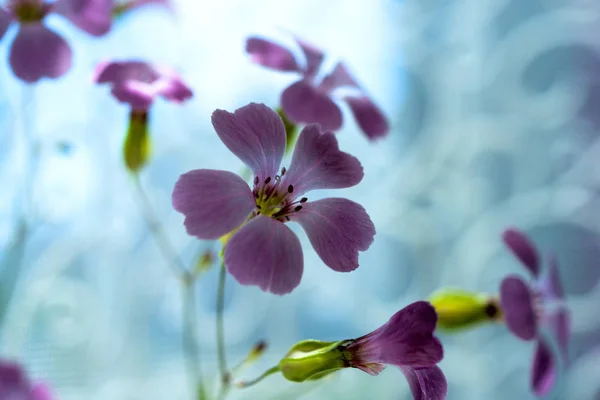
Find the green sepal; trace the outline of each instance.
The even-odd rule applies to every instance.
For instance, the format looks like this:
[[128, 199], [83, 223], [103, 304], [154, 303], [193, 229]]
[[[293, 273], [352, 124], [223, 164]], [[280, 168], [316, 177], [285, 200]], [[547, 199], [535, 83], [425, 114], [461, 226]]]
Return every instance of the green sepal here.
[[151, 145], [148, 127], [148, 111], [138, 111], [132, 110], [130, 114], [130, 121], [128, 130], [123, 147], [123, 153], [125, 165], [131, 172], [136, 173], [146, 165], [150, 157], [151, 151]]
[[464, 330], [476, 327], [489, 322], [495, 322], [502, 318], [502, 313], [499, 305], [497, 299], [487, 294], [485, 294], [450, 288], [446, 288], [438, 291], [431, 295], [428, 301], [432, 304], [438, 315], [437, 329], [450, 332]]
[[295, 145], [298, 135], [299, 131], [299, 127], [289, 119], [281, 107], [276, 110], [282, 120], [285, 128], [286, 134], [286, 149], [284, 154], [287, 155], [291, 153]]
[[324, 342], [313, 340], [305, 340], [294, 345], [279, 363], [279, 368], [283, 376], [288, 380], [295, 382], [303, 382], [307, 380], [315, 380], [320, 379], [342, 368], [348, 367], [348, 362], [339, 346], [346, 341], [334, 342]]

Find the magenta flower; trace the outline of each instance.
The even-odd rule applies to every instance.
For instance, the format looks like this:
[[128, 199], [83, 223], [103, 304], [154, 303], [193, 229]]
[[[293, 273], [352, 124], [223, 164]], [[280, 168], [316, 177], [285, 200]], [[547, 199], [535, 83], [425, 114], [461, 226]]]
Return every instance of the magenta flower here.
[[133, 110], [140, 111], [147, 111], [156, 97], [161, 96], [167, 100], [180, 103], [192, 97], [192, 91], [181, 79], [175, 71], [166, 67], [153, 65], [140, 61], [116, 61], [101, 63], [96, 67], [94, 79], [95, 83], [106, 83], [110, 85], [113, 96], [119, 101], [130, 105]]
[[231, 113], [217, 109], [212, 116], [213, 126], [223, 142], [254, 174], [253, 189], [240, 177], [230, 172], [204, 169], [194, 170], [182, 175], [174, 186], [173, 207], [185, 215], [185, 225], [188, 233], [202, 239], [216, 239], [238, 228], [229, 240], [224, 251], [224, 261], [229, 272], [243, 285], [255, 285], [266, 291], [278, 294], [290, 293], [300, 283], [303, 270], [303, 256], [299, 238], [284, 224], [290, 221], [298, 222], [306, 232], [313, 247], [326, 265], [338, 272], [348, 272], [358, 268], [358, 252], [367, 250], [373, 241], [375, 228], [364, 208], [358, 204], [344, 198], [328, 198], [310, 202], [302, 195], [313, 189], [347, 188], [359, 183], [363, 176], [362, 166], [356, 158], [339, 150], [337, 140], [331, 132], [322, 133], [318, 125], [307, 125], [300, 134], [294, 151], [289, 170], [280, 167], [286, 145], [286, 134], [282, 120], [275, 112], [264, 105], [252, 103]]
[[72, 61], [72, 52], [68, 43], [59, 35], [44, 25], [43, 20], [49, 13], [54, 12], [62, 15], [82, 30], [93, 36], [100, 36], [105, 34], [110, 30], [112, 14], [112, 0], [58, 0], [54, 2], [39, 0], [10, 0], [6, 9], [0, 5], [0, 39], [4, 36], [10, 24], [16, 21], [19, 25], [19, 30], [10, 48], [9, 62], [14, 74], [22, 80], [30, 83], [35, 82], [45, 77], [50, 78], [57, 78], [63, 75], [70, 69]]
[[[305, 56], [303, 62], [299, 63], [291, 51], [276, 43], [257, 37], [249, 37], [246, 42], [246, 50], [251, 56], [252, 61], [269, 68], [281, 71], [292, 71], [300, 74], [302, 78], [285, 89], [281, 96], [281, 105], [286, 115], [292, 122], [304, 124], [319, 123], [325, 131], [336, 131], [340, 129], [343, 123], [341, 110], [333, 99], [339, 99], [345, 101], [349, 106], [359, 126], [369, 139], [373, 140], [385, 136], [389, 131], [389, 124], [382, 112], [366, 94], [349, 72], [344, 63], [338, 62], [333, 71], [321, 78], [317, 76], [325, 54], [319, 49], [297, 38], [295, 39]], [[353, 90], [351, 94], [340, 96], [335, 95], [336, 89], [345, 88]]]
[[52, 400], [53, 397], [48, 386], [42, 383], [38, 383], [32, 384], [20, 366], [16, 363], [4, 360], [0, 360], [0, 399], [7, 400]]
[[437, 365], [443, 358], [443, 348], [441, 343], [433, 334], [438, 318], [434, 309], [428, 302], [418, 301], [404, 308], [393, 315], [387, 323], [373, 332], [344, 344], [345, 348], [344, 353], [351, 367], [358, 368], [372, 375], [377, 375], [384, 369], [386, 364], [399, 367], [407, 380], [415, 400], [441, 400], [445, 398], [447, 391], [447, 384], [444, 374]]
[[[535, 279], [533, 283], [529, 284], [517, 276], [510, 275], [502, 281], [500, 291], [500, 300], [507, 327], [518, 338], [528, 341], [536, 340], [536, 347], [532, 367], [531, 384], [533, 392], [540, 397], [552, 391], [556, 378], [556, 360], [546, 340], [540, 333], [540, 329], [548, 329], [558, 341], [561, 352], [560, 356], [564, 362], [568, 362], [568, 355], [567, 351], [570, 334], [570, 316], [564, 304], [563, 291], [558, 273], [558, 269], [554, 256], [549, 257], [547, 274], [542, 277], [540, 273], [540, 258], [537, 250], [525, 234], [513, 228], [508, 228], [503, 235], [503, 239], [506, 245], [529, 271]], [[557, 311], [550, 312], [546, 310], [553, 305]]]

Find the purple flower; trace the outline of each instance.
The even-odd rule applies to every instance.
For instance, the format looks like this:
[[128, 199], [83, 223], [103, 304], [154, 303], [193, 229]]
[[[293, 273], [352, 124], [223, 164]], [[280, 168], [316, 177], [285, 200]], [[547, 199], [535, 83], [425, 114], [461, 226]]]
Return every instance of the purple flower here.
[[[557, 264], [554, 257], [550, 256], [548, 262], [548, 269], [545, 276], [540, 275], [540, 258], [537, 250], [525, 234], [513, 228], [508, 228], [503, 235], [503, 240], [508, 247], [534, 277], [534, 281], [530, 285], [518, 276], [510, 275], [502, 281], [500, 291], [500, 300], [507, 327], [518, 338], [528, 341], [536, 340], [536, 348], [532, 366], [531, 385], [535, 394], [539, 396], [545, 395], [550, 392], [554, 385], [556, 378], [556, 360], [545, 338], [540, 334], [540, 329], [548, 329], [558, 341], [561, 352], [560, 356], [566, 363], [568, 359], [567, 347], [570, 335], [570, 316], [564, 304], [563, 291], [559, 277]], [[552, 305], [556, 310], [551, 312], [546, 309]]]
[[358, 252], [367, 250], [373, 241], [375, 228], [364, 208], [358, 204], [343, 198], [328, 198], [310, 202], [302, 195], [313, 189], [347, 188], [359, 183], [363, 176], [362, 166], [356, 158], [339, 150], [337, 140], [331, 132], [322, 133], [318, 125], [307, 125], [299, 135], [289, 170], [280, 167], [286, 145], [286, 134], [282, 120], [275, 112], [264, 105], [252, 103], [231, 113], [217, 109], [212, 116], [212, 124], [223, 143], [254, 173], [253, 190], [241, 177], [226, 171], [199, 169], [183, 174], [176, 183], [173, 194], [173, 207], [185, 215], [185, 225], [188, 233], [202, 239], [216, 239], [238, 228], [228, 241], [224, 253], [224, 261], [229, 272], [243, 285], [255, 285], [266, 291], [278, 294], [290, 293], [300, 282], [303, 271], [303, 255], [299, 239], [284, 223], [291, 221], [299, 223], [306, 232], [313, 247], [326, 265], [338, 272], [348, 272], [358, 268]]
[[180, 103], [192, 97], [192, 91], [181, 79], [175, 71], [167, 67], [153, 65], [140, 61], [114, 61], [101, 63], [96, 68], [94, 81], [101, 84], [106, 83], [111, 86], [113, 96], [119, 101], [130, 105], [133, 110], [140, 111], [147, 111], [156, 97], [161, 96], [167, 100]]
[[447, 391], [447, 383], [444, 375], [440, 368], [435, 365], [443, 359], [443, 348], [441, 343], [433, 334], [437, 321], [437, 315], [434, 309], [428, 302], [418, 301], [404, 308], [391, 317], [387, 323], [373, 332], [344, 344], [345, 348], [344, 354], [351, 367], [358, 368], [372, 375], [378, 375], [388, 365], [393, 365], [399, 367], [407, 379], [412, 393], [415, 400], [440, 400], [445, 398]]
[[[276, 43], [257, 37], [249, 37], [246, 42], [246, 50], [251, 56], [252, 61], [266, 67], [281, 71], [292, 71], [300, 74], [302, 78], [285, 89], [281, 96], [281, 105], [287, 117], [293, 122], [305, 124], [319, 123], [325, 131], [338, 131], [342, 126], [342, 114], [338, 105], [334, 102], [334, 98], [344, 100], [349, 106], [359, 126], [369, 139], [373, 140], [385, 136], [389, 131], [389, 124], [382, 112], [366, 94], [349, 72], [344, 63], [338, 62], [332, 71], [321, 79], [317, 77], [318, 72], [324, 58], [324, 53], [319, 49], [296, 37], [296, 41], [305, 56], [302, 63], [298, 62], [291, 51]], [[352, 94], [341, 96], [334, 96], [334, 90], [344, 88], [352, 89]]]
[[58, 0], [54, 2], [46, 2], [42, 0], [11, 0], [6, 8], [0, 6], [0, 40], [3, 36], [12, 22], [18, 22], [19, 30], [10, 48], [9, 61], [14, 74], [22, 80], [30, 83], [35, 82], [45, 77], [50, 78], [57, 78], [63, 75], [70, 69], [72, 61], [72, 52], [67, 42], [59, 35], [44, 25], [43, 20], [49, 13], [54, 12], [62, 15], [82, 30], [94, 36], [100, 36], [105, 34], [110, 30], [112, 14], [112, 0]]
[[19, 365], [13, 362], [5, 360], [0, 360], [0, 399], [7, 400], [53, 400], [49, 387], [42, 383], [31, 383], [25, 373]]

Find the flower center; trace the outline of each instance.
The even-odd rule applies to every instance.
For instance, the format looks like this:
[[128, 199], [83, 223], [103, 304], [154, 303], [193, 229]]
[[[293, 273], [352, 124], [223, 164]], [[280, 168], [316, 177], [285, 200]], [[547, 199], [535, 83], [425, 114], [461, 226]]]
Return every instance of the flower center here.
[[266, 216], [271, 217], [281, 222], [285, 222], [290, 220], [289, 215], [302, 209], [302, 205], [308, 201], [305, 196], [298, 201], [294, 201], [294, 189], [292, 184], [285, 187], [281, 184], [286, 171], [285, 166], [281, 171], [281, 175], [277, 175], [273, 178], [268, 176], [262, 183], [258, 177], [255, 177], [254, 182], [253, 194], [256, 202], [256, 208], [254, 215], [262, 214]]
[[41, 21], [45, 16], [48, 12], [49, 8], [48, 5], [38, 0], [15, 0], [9, 6], [16, 18], [20, 22], [24, 24], [29, 23], [33, 23]]

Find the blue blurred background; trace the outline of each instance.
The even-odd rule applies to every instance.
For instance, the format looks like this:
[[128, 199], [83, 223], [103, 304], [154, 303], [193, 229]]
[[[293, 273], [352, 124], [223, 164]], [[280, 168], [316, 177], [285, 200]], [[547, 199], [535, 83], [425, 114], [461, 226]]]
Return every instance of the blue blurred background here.
[[[225, 322], [230, 364], [241, 358], [256, 340], [266, 338], [271, 346], [265, 356], [243, 375], [253, 377], [277, 362], [293, 343], [303, 339], [337, 340], [359, 336], [383, 324], [395, 311], [445, 285], [495, 294], [503, 275], [523, 270], [501, 244], [500, 233], [511, 224], [529, 232], [541, 249], [556, 251], [574, 319], [570, 369], [550, 399], [600, 400], [600, 198], [600, 144], [598, 140], [600, 95], [600, 4], [583, 0], [386, 0], [222, 1], [175, 0], [172, 14], [159, 7], [146, 7], [124, 16], [107, 37], [92, 39], [57, 17], [48, 22], [66, 37], [74, 49], [74, 67], [66, 77], [27, 89], [13, 77], [5, 62], [12, 29], [1, 43], [0, 94], [0, 246], [5, 257], [16, 234], [23, 166], [23, 118], [27, 119], [42, 147], [34, 194], [35, 209], [43, 223], [29, 238], [16, 292], [0, 340], [0, 355], [21, 358], [34, 376], [53, 383], [61, 400], [158, 400], [190, 398], [180, 349], [181, 293], [141, 215], [131, 183], [122, 165], [121, 146], [127, 126], [128, 108], [115, 102], [106, 88], [92, 85], [93, 67], [102, 60], [136, 58], [175, 66], [196, 95], [181, 107], [158, 100], [152, 111], [153, 160], [142, 174], [142, 181], [173, 242], [190, 263], [200, 247], [218, 249], [217, 243], [201, 243], [185, 234], [182, 216], [171, 209], [170, 194], [179, 174], [198, 167], [241, 171], [242, 165], [218, 139], [209, 121], [215, 108], [232, 110], [253, 101], [277, 107], [280, 91], [296, 77], [267, 70], [250, 63], [244, 52], [244, 39], [254, 33], [292, 44], [282, 27], [324, 48], [329, 66], [341, 57], [392, 121], [391, 136], [372, 145], [359, 131], [346, 108], [345, 128], [338, 134], [341, 149], [357, 156], [366, 168], [363, 183], [340, 193], [364, 205], [378, 229], [375, 244], [361, 256], [361, 267], [351, 274], [336, 273], [325, 267], [297, 226], [305, 252], [305, 274], [299, 289], [281, 298], [227, 280]], [[443, 336], [446, 354], [441, 366], [449, 380], [449, 400], [482, 400], [529, 399], [529, 368], [534, 346], [516, 339], [500, 324], [459, 335]], [[312, 384], [292, 384], [276, 376], [251, 389], [232, 392], [231, 399], [411, 399], [408, 387], [398, 369], [389, 368], [376, 378], [352, 369]], [[215, 380], [214, 301], [218, 271], [212, 270], [199, 282], [198, 301], [203, 367], [210, 382]]]

